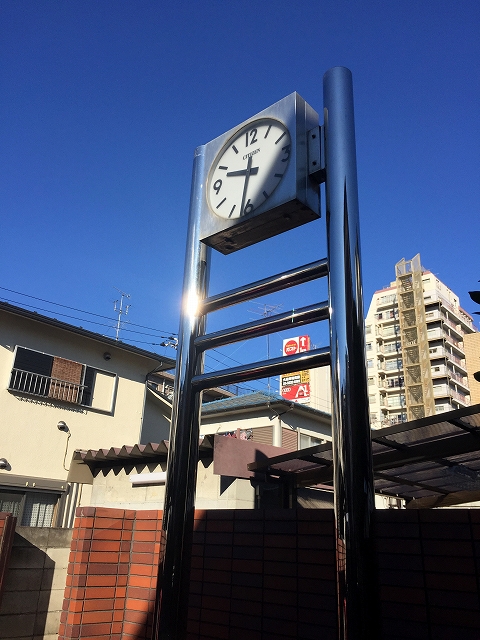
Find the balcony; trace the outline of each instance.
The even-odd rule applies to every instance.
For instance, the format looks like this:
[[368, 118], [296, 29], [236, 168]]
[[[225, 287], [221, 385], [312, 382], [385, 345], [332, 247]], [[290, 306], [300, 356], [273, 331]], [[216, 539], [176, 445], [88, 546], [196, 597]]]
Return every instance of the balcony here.
[[446, 385], [442, 385], [433, 388], [433, 394], [435, 398], [448, 397], [453, 398], [464, 405], [470, 405], [470, 400], [469, 396], [460, 393], [454, 390]]
[[87, 391], [87, 386], [42, 375], [19, 369], [13, 368], [8, 389], [14, 391], [37, 397], [46, 398], [53, 400], [57, 400], [74, 404], [83, 404], [86, 399]]

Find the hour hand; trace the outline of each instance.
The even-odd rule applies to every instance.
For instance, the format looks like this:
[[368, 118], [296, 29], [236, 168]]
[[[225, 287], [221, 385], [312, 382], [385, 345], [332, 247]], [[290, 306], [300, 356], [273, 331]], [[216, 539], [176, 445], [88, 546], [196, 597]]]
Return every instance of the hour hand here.
[[225, 175], [228, 177], [241, 176], [246, 176], [248, 170], [250, 175], [256, 175], [258, 172], [258, 167], [251, 167], [249, 170], [245, 169], [229, 172]]

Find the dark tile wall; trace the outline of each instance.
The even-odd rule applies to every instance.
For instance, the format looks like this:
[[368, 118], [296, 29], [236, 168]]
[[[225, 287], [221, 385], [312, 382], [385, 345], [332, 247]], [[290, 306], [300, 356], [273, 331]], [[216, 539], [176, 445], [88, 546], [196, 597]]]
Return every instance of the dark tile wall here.
[[[301, 640], [336, 640], [336, 608], [333, 510], [216, 510], [196, 512], [190, 591], [188, 640]], [[378, 511], [376, 530], [382, 640], [480, 640], [479, 568], [480, 550], [480, 510]], [[150, 638], [160, 543], [161, 511], [129, 511], [88, 507], [77, 511], [59, 640], [84, 639], [139, 640]]]

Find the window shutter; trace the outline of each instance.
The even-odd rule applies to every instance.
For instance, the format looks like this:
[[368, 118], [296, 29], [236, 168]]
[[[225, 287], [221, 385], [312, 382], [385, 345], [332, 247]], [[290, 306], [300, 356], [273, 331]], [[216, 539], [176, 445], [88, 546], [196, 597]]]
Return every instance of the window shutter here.
[[273, 426], [266, 426], [264, 427], [253, 428], [252, 431], [253, 436], [252, 439], [255, 442], [265, 444], [272, 445], [273, 441]]
[[53, 363], [53, 357], [48, 355], [20, 347], [17, 347], [17, 350], [14, 367], [18, 369], [46, 376], [50, 376], [51, 374]]

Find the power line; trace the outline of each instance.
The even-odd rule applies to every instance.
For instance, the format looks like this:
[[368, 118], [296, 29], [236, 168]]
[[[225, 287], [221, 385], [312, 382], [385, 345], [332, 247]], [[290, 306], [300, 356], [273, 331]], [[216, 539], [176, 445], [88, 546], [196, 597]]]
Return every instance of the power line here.
[[[57, 315], [93, 324], [106, 327], [113, 328], [112, 325], [101, 323], [83, 318], [81, 318], [60, 312], [54, 312], [51, 310], [45, 309], [32, 305], [21, 303], [24, 307], [28, 307], [39, 311], [43, 311], [49, 313], [55, 313]], [[163, 338], [167, 339], [172, 338], [172, 336], [162, 335], [156, 335], [138, 331], [130, 329], [121, 329], [124, 331], [132, 332], [138, 334], [150, 336], [158, 338]], [[6, 298], [2, 298], [5, 302], [9, 302], [15, 304], [19, 304], [18, 301], [11, 300]], [[66, 306], [65, 304], [60, 306]], [[142, 326], [140, 325], [134, 325], [137, 326]]]
[[[51, 301], [27, 294], [9, 289], [5, 287], [0, 287], [0, 289], [12, 293], [33, 299], [50, 304], [58, 306], [82, 313], [95, 316], [115, 322], [116, 319], [96, 313], [83, 310], [59, 303]], [[129, 323], [130, 325], [135, 326], [146, 329], [160, 332], [165, 333], [169, 333], [170, 336], [177, 335], [176, 333], [172, 332], [167, 332], [163, 330], [153, 328], [141, 325], [134, 323]], [[31, 305], [24, 305], [33, 308], [38, 308]], [[53, 311], [48, 310], [43, 310], [51, 313]], [[74, 317], [72, 316], [65, 316], [68, 317]]]

